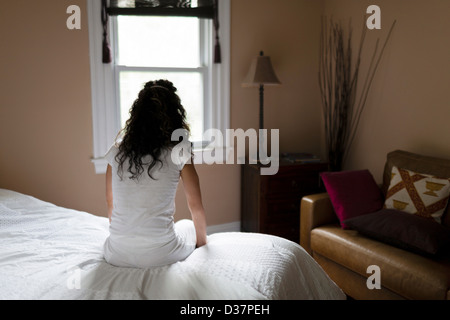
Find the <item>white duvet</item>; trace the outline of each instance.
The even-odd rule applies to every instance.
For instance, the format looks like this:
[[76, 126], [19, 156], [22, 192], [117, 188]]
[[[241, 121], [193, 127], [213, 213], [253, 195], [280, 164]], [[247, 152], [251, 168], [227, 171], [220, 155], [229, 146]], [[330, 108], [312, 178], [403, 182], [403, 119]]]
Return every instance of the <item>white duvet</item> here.
[[218, 233], [209, 236], [207, 245], [197, 250], [185, 260], [169, 266], [147, 269], [120, 268], [109, 265], [104, 261], [102, 247], [108, 233], [108, 220], [86, 213], [59, 207], [32, 197], [0, 188], [0, 299], [181, 299], [185, 300], [200, 299], [214, 300], [267, 299], [345, 299], [345, 295], [330, 279], [321, 268], [299, 245], [284, 239], [268, 235], [247, 233]]

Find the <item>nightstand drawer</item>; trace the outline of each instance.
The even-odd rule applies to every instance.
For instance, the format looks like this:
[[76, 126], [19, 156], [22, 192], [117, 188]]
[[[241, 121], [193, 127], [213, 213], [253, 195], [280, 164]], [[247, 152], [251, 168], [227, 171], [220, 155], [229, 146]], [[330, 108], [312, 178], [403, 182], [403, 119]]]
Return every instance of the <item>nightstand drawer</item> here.
[[319, 187], [320, 181], [317, 173], [313, 173], [309, 174], [306, 174], [294, 176], [288, 176], [274, 177], [268, 180], [268, 184], [267, 191], [266, 195], [270, 196], [274, 194], [302, 194], [317, 190]]
[[267, 214], [265, 222], [265, 228], [264, 233], [267, 233], [285, 238], [298, 243], [299, 235], [299, 228], [300, 218], [299, 214], [300, 208], [300, 200], [296, 198], [282, 198], [274, 200], [267, 200]]
[[277, 223], [272, 223], [268, 224], [264, 233], [265, 233], [288, 239], [294, 242], [299, 243], [300, 236], [298, 231], [298, 227], [296, 226], [292, 223], [288, 223], [280, 221]]
[[270, 220], [271, 217], [277, 217], [289, 215], [298, 215], [300, 207], [301, 198], [293, 197], [288, 198], [283, 198], [273, 199], [267, 200], [267, 216]]

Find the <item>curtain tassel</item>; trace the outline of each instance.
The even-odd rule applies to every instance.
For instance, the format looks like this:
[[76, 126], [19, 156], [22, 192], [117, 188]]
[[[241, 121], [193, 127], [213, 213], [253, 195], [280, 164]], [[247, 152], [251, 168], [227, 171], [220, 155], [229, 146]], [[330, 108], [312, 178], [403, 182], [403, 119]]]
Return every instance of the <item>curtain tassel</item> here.
[[219, 37], [219, 30], [220, 26], [219, 22], [218, 9], [219, 4], [218, 3], [219, 0], [214, 0], [214, 19], [213, 17], [216, 37], [216, 40], [214, 54], [214, 63], [218, 63], [217, 64], [221, 63], [221, 49]]
[[214, 63], [221, 63], [221, 47], [218, 36], [216, 39], [216, 41], [214, 53]]
[[103, 54], [103, 60], [102, 58], [103, 63], [108, 64], [112, 62], [111, 51], [111, 49], [106, 37], [104, 37], [103, 42], [103, 50], [102, 48]]

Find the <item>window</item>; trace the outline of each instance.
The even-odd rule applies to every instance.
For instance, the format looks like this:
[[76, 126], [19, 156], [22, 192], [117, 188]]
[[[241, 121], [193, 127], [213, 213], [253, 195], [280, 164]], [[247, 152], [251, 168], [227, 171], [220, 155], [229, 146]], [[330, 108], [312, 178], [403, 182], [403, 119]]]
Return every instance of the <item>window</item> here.
[[208, 83], [211, 63], [210, 36], [208, 32], [211, 28], [209, 20], [188, 17], [126, 16], [119, 16], [114, 18], [114, 24], [117, 30], [115, 51], [116, 63], [116, 86], [120, 96], [119, 102], [121, 127], [128, 118], [128, 111], [144, 83], [151, 79], [167, 79], [173, 82], [178, 89], [178, 93], [187, 112], [189, 122], [191, 126], [191, 141], [197, 144], [202, 141], [202, 135], [205, 128], [212, 126], [208, 121], [209, 107], [211, 107], [206, 94], [210, 89]]
[[225, 132], [229, 125], [229, 0], [221, 0], [219, 10], [221, 25], [220, 32], [222, 51], [222, 64], [214, 64], [212, 55], [214, 35], [212, 21], [190, 17], [126, 16], [110, 17], [110, 42], [113, 53], [113, 63], [104, 65], [101, 61], [102, 28], [100, 18], [101, 7], [97, 1], [88, 1], [92, 89], [94, 144], [94, 162], [97, 173], [105, 173], [107, 164], [103, 157], [128, 118], [129, 109], [146, 81], [164, 78], [172, 81], [178, 89], [178, 93], [187, 112], [191, 130], [191, 139], [197, 152], [201, 152], [203, 133], [209, 129], [214, 128]]

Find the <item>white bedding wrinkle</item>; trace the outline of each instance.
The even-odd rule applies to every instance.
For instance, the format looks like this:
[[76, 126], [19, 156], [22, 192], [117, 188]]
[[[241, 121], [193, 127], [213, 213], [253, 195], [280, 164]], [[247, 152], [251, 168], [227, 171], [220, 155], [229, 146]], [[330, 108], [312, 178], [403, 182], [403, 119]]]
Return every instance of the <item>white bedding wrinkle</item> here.
[[193, 300], [204, 299], [243, 300], [292, 299], [345, 299], [345, 295], [329, 278], [316, 262], [299, 245], [284, 239], [268, 235], [245, 233], [219, 233], [209, 236], [207, 245], [195, 250], [187, 259], [168, 266], [144, 269], [115, 267], [106, 263], [103, 257], [103, 244], [108, 236], [109, 220], [86, 213], [59, 207], [32, 197], [7, 190], [0, 189], [0, 299], [174, 299]]

